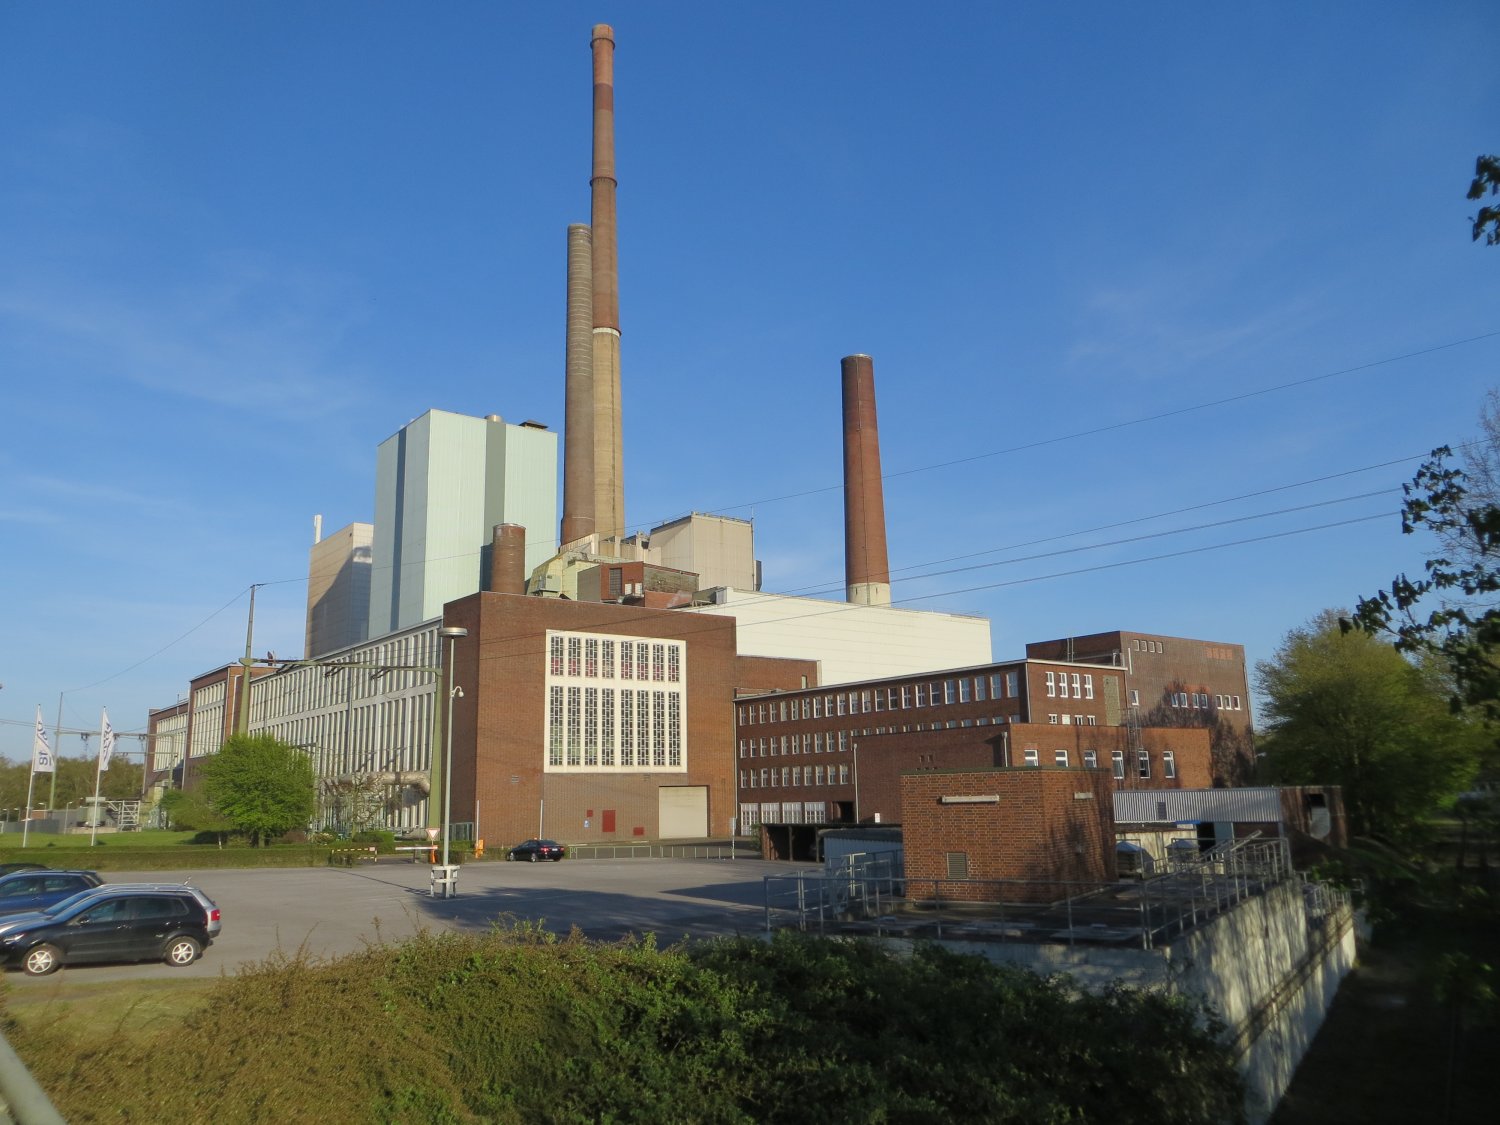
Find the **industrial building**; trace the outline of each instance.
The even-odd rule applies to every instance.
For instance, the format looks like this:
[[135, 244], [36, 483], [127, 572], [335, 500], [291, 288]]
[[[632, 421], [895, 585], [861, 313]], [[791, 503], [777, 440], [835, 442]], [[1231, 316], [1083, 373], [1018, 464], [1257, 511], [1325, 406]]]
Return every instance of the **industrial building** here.
[[[550, 532], [556, 521], [557, 437], [537, 421], [511, 425], [497, 415], [478, 418], [432, 409], [381, 443], [377, 452], [375, 514], [367, 636], [376, 638], [441, 616], [443, 604], [481, 589], [485, 547], [495, 526], [508, 523]], [[530, 561], [534, 566], [553, 553], [550, 535], [534, 535]]]
[[[1091, 787], [1206, 786], [1216, 781], [1204, 723], [1144, 721], [1141, 699], [1217, 697], [1228, 714], [1245, 698], [1243, 651], [1231, 645], [1223, 668], [1170, 662], [1200, 643], [1123, 632], [1031, 646], [1026, 660], [992, 664], [990, 623], [982, 618], [892, 606], [873, 359], [857, 353], [840, 361], [844, 466], [845, 600], [840, 602], [766, 592], [750, 521], [699, 512], [628, 534], [625, 511], [614, 155], [613, 31], [601, 24], [592, 33], [593, 127], [590, 223], [567, 228], [561, 521], [557, 507], [557, 436], [540, 424], [430, 410], [378, 445], [374, 518], [315, 541], [310, 563], [306, 659], [254, 662], [247, 725], [308, 750], [325, 795], [318, 823], [342, 828], [348, 809], [330, 795], [355, 786], [381, 791], [380, 823], [404, 829], [437, 824], [445, 798], [459, 833], [509, 840], [542, 833], [577, 842], [702, 837], [764, 826], [901, 819], [907, 774], [958, 769], [1039, 770], [1006, 785], [1047, 788], [1053, 770], [1087, 778]], [[239, 663], [196, 679], [185, 705], [152, 713], [154, 776], [186, 782], [192, 771], [173, 768], [212, 752], [236, 725]], [[361, 583], [368, 582], [363, 636], [357, 627]]]
[[314, 520], [314, 543], [310, 551], [305, 652], [309, 658], [360, 643], [367, 638], [373, 559], [372, 553], [374, 526], [368, 523], [351, 523], [324, 538], [321, 515]]

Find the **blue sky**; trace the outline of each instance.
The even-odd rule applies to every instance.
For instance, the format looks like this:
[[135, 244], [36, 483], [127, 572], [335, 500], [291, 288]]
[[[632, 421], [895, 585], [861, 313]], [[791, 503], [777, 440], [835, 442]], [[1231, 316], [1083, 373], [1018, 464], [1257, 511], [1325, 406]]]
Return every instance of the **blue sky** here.
[[[1487, 3], [1192, 5], [261, 3], [20, 4], [0, 3], [0, 297], [0, 756], [26, 757], [35, 705], [69, 727], [96, 728], [101, 705], [123, 731], [243, 648], [248, 585], [258, 583], [256, 651], [300, 654], [313, 514], [330, 529], [372, 516], [375, 445], [428, 407], [561, 425], [565, 225], [588, 220], [591, 24], [615, 24], [627, 516], [634, 526], [702, 509], [754, 516], [768, 589], [832, 593], [842, 588], [838, 359], [858, 350], [875, 356], [896, 599], [992, 618], [996, 658], [1019, 655], [1026, 641], [1119, 627], [1238, 642], [1262, 660], [1286, 630], [1421, 563], [1394, 516], [1284, 536], [1280, 533], [1394, 512], [1418, 454], [1467, 439], [1499, 363], [1500, 253], [1470, 243], [1465, 193], [1476, 154], [1500, 150]], [[1219, 501], [1388, 462], [1386, 467], [1227, 503]]]

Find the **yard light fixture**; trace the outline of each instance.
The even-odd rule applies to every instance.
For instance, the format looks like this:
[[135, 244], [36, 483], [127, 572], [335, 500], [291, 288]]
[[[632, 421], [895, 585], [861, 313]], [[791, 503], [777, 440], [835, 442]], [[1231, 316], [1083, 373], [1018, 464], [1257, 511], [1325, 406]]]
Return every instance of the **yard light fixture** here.
[[439, 629], [439, 636], [448, 639], [448, 658], [445, 665], [447, 673], [448, 701], [443, 795], [442, 832], [443, 849], [442, 854], [442, 866], [447, 869], [450, 865], [451, 805], [453, 759], [453, 703], [455, 698], [462, 695], [462, 688], [454, 684], [454, 656], [457, 639], [468, 636], [468, 630], [462, 627], [450, 626]]

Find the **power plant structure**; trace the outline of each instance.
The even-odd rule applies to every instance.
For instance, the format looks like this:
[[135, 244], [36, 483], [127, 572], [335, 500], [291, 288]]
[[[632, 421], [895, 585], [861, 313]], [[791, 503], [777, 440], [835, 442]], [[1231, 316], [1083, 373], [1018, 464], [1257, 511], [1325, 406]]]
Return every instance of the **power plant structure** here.
[[[994, 668], [988, 619], [893, 606], [872, 358], [854, 353], [841, 360], [846, 601], [836, 602], [765, 591], [751, 521], [700, 511], [631, 533], [625, 512], [615, 150], [614, 31], [603, 23], [592, 28], [591, 222], [566, 227], [564, 395], [560, 520], [555, 435], [541, 424], [429, 411], [379, 445], [374, 520], [314, 545], [315, 588], [347, 598], [351, 583], [332, 580], [360, 551], [368, 593], [366, 636], [331, 648], [333, 612], [309, 592], [308, 659], [257, 667], [250, 683], [249, 726], [309, 750], [323, 794], [317, 827], [426, 828], [450, 805], [456, 834], [510, 841], [540, 834], [579, 843], [704, 838], [768, 819], [769, 794], [790, 771], [746, 764], [739, 699], [796, 698], [799, 721], [820, 712], [826, 698], [813, 690], [840, 684], [914, 684], [941, 669]], [[219, 746], [228, 683], [238, 664], [195, 679], [187, 704], [152, 712], [153, 746], [185, 746], [190, 760]], [[850, 809], [851, 739], [829, 737], [825, 755], [805, 773], [819, 785], [796, 804], [803, 823], [839, 820]], [[899, 739], [909, 732], [866, 720], [847, 734]], [[153, 762], [156, 781], [170, 785], [176, 758]], [[797, 731], [794, 753], [813, 752], [813, 733]], [[736, 787], [740, 776], [755, 777], [753, 796]], [[785, 754], [790, 727], [769, 752]], [[452, 777], [440, 768], [451, 745]], [[836, 697], [868, 699], [865, 688]], [[194, 730], [201, 697], [204, 732]]]

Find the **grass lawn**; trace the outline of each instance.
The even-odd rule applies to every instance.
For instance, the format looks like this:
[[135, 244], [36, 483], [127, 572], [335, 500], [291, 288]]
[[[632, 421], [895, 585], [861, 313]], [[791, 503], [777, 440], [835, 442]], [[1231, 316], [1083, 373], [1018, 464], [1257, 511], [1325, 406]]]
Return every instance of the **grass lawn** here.
[[202, 1006], [217, 979], [113, 981], [90, 981], [82, 974], [56, 974], [45, 986], [20, 989], [4, 986], [0, 1008], [17, 1027], [6, 1034], [13, 1039], [50, 1026], [64, 1027], [81, 1040], [105, 1039], [117, 1032], [128, 1033], [175, 1026], [190, 1012]]
[[[90, 838], [88, 833], [56, 835], [32, 832], [29, 836], [28, 847], [21, 849], [21, 832], [8, 831], [0, 835], [0, 853], [20, 855], [59, 849], [89, 849]], [[99, 845], [113, 849], [130, 848], [157, 848], [191, 843], [197, 832], [154, 829], [122, 833], [118, 832], [100, 833], [98, 837]]]

